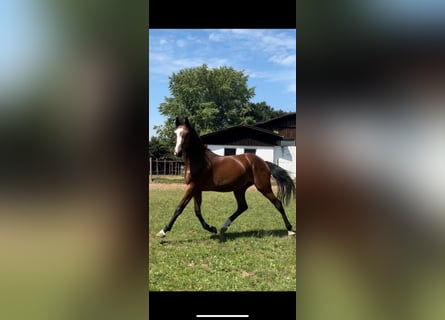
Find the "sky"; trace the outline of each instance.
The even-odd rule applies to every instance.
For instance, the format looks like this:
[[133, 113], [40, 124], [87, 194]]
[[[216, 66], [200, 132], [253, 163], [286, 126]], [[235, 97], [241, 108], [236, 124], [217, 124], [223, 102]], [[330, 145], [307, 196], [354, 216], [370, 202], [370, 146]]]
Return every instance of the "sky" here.
[[156, 135], [153, 125], [163, 125], [166, 119], [159, 112], [159, 105], [165, 101], [165, 97], [171, 97], [168, 87], [170, 76], [182, 69], [196, 67], [205, 64], [210, 68], [216, 68], [224, 66], [231, 67], [242, 72], [249, 77], [247, 85], [255, 88], [255, 95], [250, 101], [255, 102], [264, 101], [274, 109], [295, 112], [296, 108], [296, 29], [290, 29], [149, 29], [149, 138]]
[[34, 0], [1, 0], [0, 6], [0, 96], [6, 94], [14, 94], [23, 88], [27, 83], [31, 81], [31, 74], [40, 68], [50, 47], [49, 40], [51, 36], [50, 27], [47, 17], [48, 13], [43, 6]]

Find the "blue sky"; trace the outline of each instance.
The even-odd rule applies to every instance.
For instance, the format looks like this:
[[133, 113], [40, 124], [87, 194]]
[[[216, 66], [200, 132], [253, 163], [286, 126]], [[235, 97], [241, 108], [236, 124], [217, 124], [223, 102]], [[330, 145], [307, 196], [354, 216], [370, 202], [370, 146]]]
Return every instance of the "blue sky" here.
[[255, 87], [255, 97], [250, 100], [256, 102], [264, 101], [273, 108], [294, 112], [296, 108], [296, 29], [165, 29], [149, 29], [149, 137], [156, 135], [153, 126], [164, 124], [165, 118], [159, 114], [158, 107], [166, 98], [171, 96], [168, 88], [169, 76], [182, 69], [196, 67], [206, 63], [210, 69], [225, 66], [244, 71], [249, 76], [248, 87]]
[[0, 6], [0, 97], [5, 98], [5, 96], [22, 96], [25, 88], [35, 81], [38, 73], [47, 68], [48, 58], [53, 48], [54, 50], [52, 39], [55, 33], [48, 8], [42, 4], [42, 1], [34, 0], [1, 0]]

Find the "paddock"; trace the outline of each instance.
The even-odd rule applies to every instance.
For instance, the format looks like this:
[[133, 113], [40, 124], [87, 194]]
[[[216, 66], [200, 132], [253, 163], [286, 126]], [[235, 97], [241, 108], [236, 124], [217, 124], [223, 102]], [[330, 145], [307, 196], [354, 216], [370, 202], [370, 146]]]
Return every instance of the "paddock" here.
[[[187, 206], [175, 226], [175, 231], [165, 238], [160, 239], [154, 235], [170, 216], [177, 204], [177, 200], [184, 192], [185, 184], [154, 183], [149, 185], [149, 291], [296, 291], [296, 237], [289, 238], [282, 224], [282, 219], [270, 202], [252, 187], [247, 190], [246, 197], [249, 208], [226, 233], [227, 242], [220, 242], [218, 237], [203, 230], [195, 216], [192, 206]], [[237, 206], [232, 192], [203, 192], [202, 214], [210, 223], [220, 225]], [[296, 224], [296, 201], [292, 201], [285, 208], [291, 223]]]

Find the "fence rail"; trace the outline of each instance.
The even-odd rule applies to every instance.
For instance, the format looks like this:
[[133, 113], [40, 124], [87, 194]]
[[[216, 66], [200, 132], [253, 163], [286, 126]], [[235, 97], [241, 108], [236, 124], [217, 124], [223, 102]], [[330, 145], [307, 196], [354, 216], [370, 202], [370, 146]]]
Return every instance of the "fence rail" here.
[[149, 179], [151, 183], [153, 176], [167, 175], [176, 176], [184, 176], [184, 161], [178, 161], [162, 159], [152, 159], [150, 156], [149, 161]]

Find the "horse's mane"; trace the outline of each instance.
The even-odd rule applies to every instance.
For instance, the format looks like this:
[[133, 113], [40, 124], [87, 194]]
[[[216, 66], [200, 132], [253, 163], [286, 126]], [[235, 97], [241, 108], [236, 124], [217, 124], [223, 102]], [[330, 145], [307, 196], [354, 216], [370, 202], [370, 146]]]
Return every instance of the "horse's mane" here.
[[190, 151], [200, 154], [205, 152], [206, 149], [207, 151], [207, 145], [204, 144], [200, 136], [189, 122], [187, 118], [186, 117], [186, 122], [185, 124], [189, 131], [191, 142], [189, 146]]

